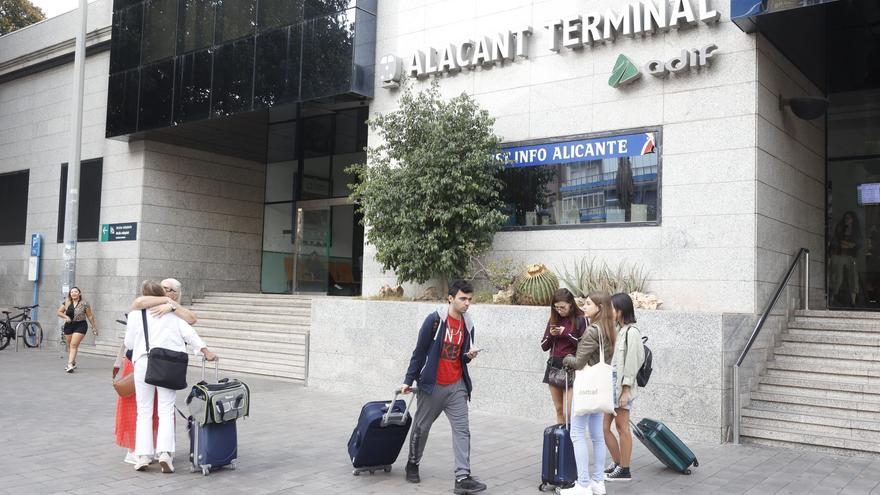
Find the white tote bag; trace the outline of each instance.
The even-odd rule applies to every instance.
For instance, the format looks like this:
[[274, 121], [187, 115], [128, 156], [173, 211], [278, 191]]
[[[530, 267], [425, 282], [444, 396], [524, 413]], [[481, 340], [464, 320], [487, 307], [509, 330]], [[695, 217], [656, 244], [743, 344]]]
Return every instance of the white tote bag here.
[[615, 415], [615, 395], [612, 366], [605, 363], [604, 348], [602, 330], [598, 328], [600, 353], [600, 360], [595, 366], [587, 366], [581, 370], [576, 370], [573, 387], [572, 410], [573, 415], [582, 415], [600, 412]]

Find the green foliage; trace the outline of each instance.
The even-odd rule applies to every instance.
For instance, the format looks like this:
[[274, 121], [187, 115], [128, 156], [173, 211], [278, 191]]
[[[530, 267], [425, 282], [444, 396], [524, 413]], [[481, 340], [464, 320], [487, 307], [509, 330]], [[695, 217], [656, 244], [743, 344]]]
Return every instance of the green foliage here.
[[0, 36], [4, 35], [16, 30], [45, 19], [45, 15], [41, 9], [35, 6], [28, 0], [0, 0]]
[[647, 280], [647, 273], [641, 264], [630, 264], [623, 262], [618, 265], [616, 269], [611, 269], [606, 262], [599, 263], [593, 258], [584, 257], [569, 269], [565, 264], [560, 272], [560, 278], [576, 297], [586, 297], [593, 292], [602, 291], [612, 294], [620, 292], [629, 294], [633, 292], [644, 292]]
[[505, 222], [500, 194], [503, 185], [499, 178], [504, 163], [496, 157], [501, 139], [492, 131], [494, 121], [470, 96], [463, 94], [448, 101], [441, 100], [436, 80], [430, 88], [417, 94], [406, 88], [401, 93], [399, 110], [377, 116], [368, 123], [379, 135], [380, 145], [367, 148], [368, 163], [351, 166], [347, 170], [358, 178], [357, 184], [352, 186], [351, 198], [359, 203], [368, 242], [376, 248], [376, 258], [385, 270], [395, 270], [398, 282], [423, 283], [435, 277], [445, 280], [463, 275], [471, 258], [490, 248], [494, 235]]
[[476, 291], [473, 297], [472, 302], [478, 304], [493, 304], [493, 293], [486, 291]]
[[489, 282], [491, 286], [498, 290], [505, 290], [511, 287], [515, 282], [517, 278], [525, 269], [525, 265], [510, 258], [502, 258], [485, 263], [477, 257], [473, 257], [472, 262], [476, 267], [469, 270], [474, 274], [469, 278], [476, 279], [482, 275]]

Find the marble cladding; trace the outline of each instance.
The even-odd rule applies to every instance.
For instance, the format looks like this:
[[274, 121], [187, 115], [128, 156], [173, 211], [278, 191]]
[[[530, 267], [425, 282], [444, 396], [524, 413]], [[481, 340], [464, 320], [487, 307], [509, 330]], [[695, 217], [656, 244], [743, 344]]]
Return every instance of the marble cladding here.
[[[633, 413], [635, 417], [649, 416], [666, 422], [686, 439], [722, 443], [728, 430], [726, 421], [730, 387], [726, 383], [731, 356], [739, 352], [752, 327], [748, 316], [716, 313], [692, 313], [672, 311], [638, 311], [638, 327], [646, 336], [654, 357], [654, 372], [648, 387], [639, 390]], [[312, 324], [310, 336], [308, 385], [317, 388], [355, 393], [367, 400], [386, 398], [402, 382], [420, 326], [426, 316], [437, 308], [437, 304], [338, 298], [316, 298], [312, 304]], [[475, 344], [488, 350], [468, 366], [475, 384], [471, 406], [476, 410], [530, 418], [553, 418], [552, 405], [546, 385], [541, 383], [548, 354], [541, 351], [539, 343], [548, 317], [547, 309], [543, 307], [476, 305], [469, 311], [475, 322]]]

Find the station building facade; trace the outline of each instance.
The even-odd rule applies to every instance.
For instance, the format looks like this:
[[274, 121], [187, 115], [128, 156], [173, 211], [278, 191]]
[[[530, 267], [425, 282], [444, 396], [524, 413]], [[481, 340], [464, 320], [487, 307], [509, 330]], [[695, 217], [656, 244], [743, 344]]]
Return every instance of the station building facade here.
[[[364, 148], [378, 139], [364, 124], [368, 117], [396, 109], [402, 83], [420, 89], [437, 79], [443, 96], [470, 93], [493, 117], [511, 166], [505, 173], [508, 223], [496, 237], [491, 256], [560, 268], [591, 258], [608, 264], [637, 263], [648, 273], [648, 289], [664, 300], [664, 308], [692, 312], [759, 314], [800, 247], [811, 250], [811, 305], [875, 308], [880, 289], [877, 255], [880, 190], [877, 106], [877, 7], [869, 1], [746, 2], [735, 0], [554, 1], [252, 0], [99, 0], [89, 4], [77, 280], [106, 328], [125, 310], [142, 279], [175, 276], [190, 295], [218, 291], [370, 296], [395, 278], [376, 263], [348, 193], [347, 165], [365, 161]], [[0, 37], [0, 203], [5, 214], [0, 230], [0, 303], [29, 304], [35, 287], [27, 276], [32, 233], [42, 235], [43, 247], [38, 291], [41, 308], [54, 308], [59, 300], [76, 13], [68, 13]], [[831, 103], [810, 120], [795, 115], [798, 98], [826, 98]], [[834, 234], [848, 211], [861, 234]], [[55, 321], [51, 311], [41, 310], [40, 320]]]

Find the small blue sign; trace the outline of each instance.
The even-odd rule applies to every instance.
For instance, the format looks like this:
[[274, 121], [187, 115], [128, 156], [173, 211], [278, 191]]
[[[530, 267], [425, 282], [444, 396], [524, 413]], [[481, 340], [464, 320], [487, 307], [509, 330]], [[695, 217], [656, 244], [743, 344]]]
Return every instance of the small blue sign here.
[[31, 239], [31, 256], [35, 256], [37, 257], [41, 256], [41, 235], [37, 233], [33, 233]]
[[649, 132], [637, 134], [609, 136], [601, 138], [550, 143], [505, 148], [496, 156], [507, 162], [507, 167], [511, 168], [571, 163], [612, 158], [638, 156], [654, 153], [656, 147], [654, 133]]

